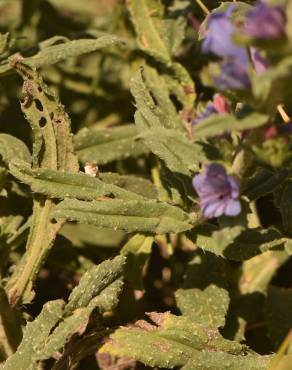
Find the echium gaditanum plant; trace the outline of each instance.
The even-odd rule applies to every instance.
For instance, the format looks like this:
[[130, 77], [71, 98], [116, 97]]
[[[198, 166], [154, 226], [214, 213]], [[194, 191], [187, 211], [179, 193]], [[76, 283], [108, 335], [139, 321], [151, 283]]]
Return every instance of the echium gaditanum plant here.
[[292, 370], [292, 364], [292, 141], [292, 13], [292, 2], [288, 0], [237, 1], [185, 0], [62, 0], [0, 1], [0, 274], [0, 369], [5, 370], [56, 370], [171, 369], [194, 370]]

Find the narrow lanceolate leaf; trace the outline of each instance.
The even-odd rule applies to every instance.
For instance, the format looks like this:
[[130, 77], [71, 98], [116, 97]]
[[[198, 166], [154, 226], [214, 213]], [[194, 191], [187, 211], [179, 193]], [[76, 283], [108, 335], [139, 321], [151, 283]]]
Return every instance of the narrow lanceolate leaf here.
[[71, 129], [71, 123], [69, 117], [56, 96], [44, 83], [39, 75], [32, 69], [21, 63], [16, 60], [14, 67], [24, 80], [23, 89], [23, 100], [21, 104], [22, 111], [30, 124], [34, 135], [33, 148], [33, 166], [38, 168], [38, 166], [54, 170], [58, 170], [72, 172], [78, 172], [78, 162], [73, 152], [73, 147]]
[[38, 362], [51, 357], [64, 346], [67, 341], [75, 334], [83, 335], [91, 314], [94, 309], [98, 308], [101, 313], [114, 309], [118, 302], [118, 296], [121, 291], [123, 284], [122, 275], [125, 258], [121, 255], [112, 260], [108, 260], [92, 268], [86, 273], [82, 277], [77, 287], [74, 288], [69, 298], [69, 302], [66, 306], [62, 300], [52, 301], [46, 304], [38, 317], [32, 322], [27, 324], [22, 341], [16, 353], [10, 357], [4, 366], [2, 370], [16, 370], [37, 369]]
[[1, 160], [7, 165], [9, 164], [12, 159], [21, 160], [30, 163], [31, 161], [31, 156], [29, 151], [26, 145], [20, 140], [13, 136], [6, 134], [0, 134], [0, 152]]
[[[13, 65], [16, 70], [22, 77], [24, 81], [23, 86], [23, 92], [24, 96], [21, 105], [22, 110], [26, 118], [30, 124], [33, 132], [33, 143], [32, 164], [34, 169], [43, 168], [55, 171], [78, 173], [78, 161], [74, 154], [73, 149], [72, 136], [70, 126], [70, 120], [63, 107], [55, 95], [44, 83], [35, 70], [23, 64], [19, 60], [15, 60]], [[53, 243], [56, 235], [63, 222], [54, 223], [50, 221], [51, 217], [51, 213], [55, 205], [53, 201], [41, 195], [34, 196], [33, 211], [29, 235], [27, 241], [26, 251], [17, 265], [5, 288], [11, 303], [16, 305], [20, 300], [22, 303], [30, 302], [33, 296], [32, 291], [32, 285], [42, 264], [44, 259]]]
[[160, 1], [142, 0], [127, 0], [127, 5], [131, 15], [132, 21], [136, 29], [138, 45], [143, 51], [163, 64], [170, 70], [175, 78], [180, 82], [183, 87], [188, 87], [193, 93], [188, 96], [185, 93], [185, 101], [186, 105], [190, 105], [193, 101], [195, 97], [194, 90], [194, 84], [190, 76], [184, 67], [180, 64], [173, 61], [172, 54], [178, 45], [182, 40], [182, 32], [178, 34], [179, 39], [173, 38], [172, 35], [176, 32], [178, 24], [178, 20], [162, 20], [163, 10]]
[[149, 54], [162, 61], [171, 61], [171, 56], [170, 51], [167, 46], [161, 35], [159, 28], [159, 22], [161, 22], [160, 18], [162, 14], [163, 10], [161, 3], [159, 1], [155, 2], [147, 0], [143, 0], [139, 1], [135, 0], [127, 0], [127, 5], [130, 11], [133, 22], [137, 33], [139, 46], [143, 50]]
[[163, 127], [172, 129], [176, 128], [182, 130], [182, 123], [174, 105], [169, 96], [170, 92], [166, 81], [163, 77], [158, 75], [157, 71], [152, 68], [145, 66], [144, 68], [139, 70], [131, 80], [131, 91], [136, 101], [137, 108], [145, 117], [145, 124], [137, 122], [139, 132], [148, 128]]
[[61, 300], [55, 300], [57, 301], [52, 301], [45, 304], [39, 316], [32, 322], [27, 324], [24, 333], [22, 341], [16, 353], [9, 358], [3, 366], [2, 370], [36, 370], [37, 368], [35, 357], [38, 350], [42, 349], [52, 329], [57, 323], [62, 316], [64, 302]]
[[267, 123], [269, 118], [267, 115], [259, 113], [250, 113], [247, 117], [239, 119], [231, 115], [213, 115], [194, 126], [193, 131], [192, 130], [194, 139], [204, 138], [217, 136], [226, 133], [230, 133], [230, 132], [246, 130], [262, 126]]
[[72, 293], [69, 297], [69, 301], [64, 310], [63, 319], [51, 334], [47, 340], [44, 346], [36, 355], [38, 359], [45, 359], [50, 357], [63, 346], [70, 337], [77, 332], [80, 336], [85, 331], [88, 321], [93, 310], [98, 308], [101, 313], [112, 310], [118, 305], [118, 297], [121, 291], [123, 284], [122, 275], [125, 258], [122, 256], [118, 256], [112, 260], [105, 261], [99, 265], [95, 266], [83, 275], [77, 287], [73, 289]]
[[100, 178], [104, 183], [115, 185], [119, 187], [130, 191], [143, 196], [143, 197], [153, 199], [157, 199], [158, 195], [156, 186], [149, 180], [145, 178], [139, 177], [135, 175], [120, 175], [116, 173], [111, 173], [101, 173]]
[[139, 70], [131, 80], [131, 91], [136, 101], [137, 109], [144, 115], [145, 122], [136, 122], [139, 131], [142, 131], [146, 129], [157, 127], [174, 128], [182, 130], [182, 123], [173, 103], [169, 97], [170, 93], [167, 81], [152, 68], [145, 66], [144, 68]]
[[138, 133], [135, 125], [122, 125], [124, 126], [102, 129], [91, 129], [85, 128], [78, 132], [74, 137], [74, 144], [77, 155], [80, 161], [84, 163], [90, 161], [103, 165], [113, 161], [125, 159], [131, 157], [136, 157], [148, 152], [148, 150], [139, 139], [138, 141], [136, 137]]
[[109, 288], [111, 284], [122, 276], [123, 269], [125, 262], [125, 257], [121, 256], [117, 256], [112, 260], [107, 260], [91, 269], [83, 275], [78, 285], [72, 292], [69, 297], [69, 301], [65, 308], [65, 315], [68, 315], [78, 308], [85, 307], [89, 304], [92, 299], [99, 295], [107, 289], [110, 294], [110, 290]]
[[10, 165], [10, 173], [20, 181], [30, 186], [33, 192], [42, 194], [52, 198], [57, 198], [61, 199], [68, 198], [75, 198], [83, 200], [93, 200], [105, 196], [115, 197], [123, 199], [143, 199], [143, 197], [135, 193], [111, 184], [108, 184], [96, 178], [83, 173], [76, 173], [64, 172], [47, 169], [31, 169], [29, 165], [25, 162], [13, 161]]
[[74, 221], [89, 224], [94, 224], [102, 228], [111, 228], [123, 230], [130, 232], [136, 231], [139, 232], [149, 232], [158, 234], [182, 232], [192, 228], [188, 216], [184, 211], [177, 207], [172, 206], [166, 203], [148, 200], [125, 200], [111, 199], [103, 201], [93, 201], [89, 202], [66, 199], [57, 205], [52, 215], [57, 219], [65, 219], [69, 221]]
[[[24, 58], [22, 60], [26, 65], [37, 69], [43, 66], [57, 63], [67, 59], [73, 57], [93, 52], [109, 46], [116, 45], [123, 47], [125, 46], [125, 42], [116, 36], [112, 35], [104, 35], [96, 39], [81, 39], [69, 41], [63, 43], [50, 46], [42, 49], [36, 54], [30, 57]], [[4, 64], [0, 67], [0, 75], [5, 75], [5, 74], [13, 72], [14, 59], [19, 58], [19, 55], [10, 57], [10, 63]]]
[[165, 165], [174, 172], [190, 176], [192, 172], [198, 171], [200, 164], [209, 162], [208, 155], [203, 146], [196, 143], [192, 143], [183, 133], [173, 129], [156, 128], [150, 130], [144, 131], [140, 136], [151, 151], [159, 158], [164, 161]]
[[225, 324], [225, 320], [230, 300], [226, 282], [223, 275], [223, 260], [210, 253], [201, 251], [197, 251], [193, 259], [188, 265], [184, 281], [180, 289], [177, 290], [175, 294], [178, 306], [182, 313], [190, 319], [199, 323], [216, 329]]
[[204, 350], [212, 352], [219, 351], [240, 355], [245, 349], [245, 347], [237, 343], [226, 340], [216, 331], [204, 326], [198, 324], [182, 316], [176, 316], [169, 313], [162, 314], [153, 312], [150, 315], [151, 320], [157, 325], [153, 325], [145, 321], [138, 321], [134, 327], [124, 328], [120, 328], [111, 336], [111, 340], [101, 348], [101, 353], [108, 353], [120, 357], [129, 357], [141, 362], [148, 366], [154, 367], [173, 368], [177, 366], [185, 365], [188, 361], [200, 351]]

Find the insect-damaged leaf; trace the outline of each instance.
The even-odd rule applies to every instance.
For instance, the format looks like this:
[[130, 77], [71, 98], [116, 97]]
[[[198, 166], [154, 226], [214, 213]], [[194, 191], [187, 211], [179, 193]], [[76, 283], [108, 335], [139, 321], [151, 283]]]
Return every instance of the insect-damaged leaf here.
[[[34, 169], [40, 168], [44, 168], [55, 171], [78, 172], [78, 159], [74, 156], [70, 120], [63, 107], [55, 95], [44, 83], [35, 70], [21, 63], [19, 60], [15, 60], [13, 65], [16, 70], [23, 78], [23, 100], [21, 104], [22, 110], [32, 129], [33, 135], [33, 142], [32, 165]], [[24, 302], [30, 302], [33, 296], [32, 291], [32, 285], [42, 263], [54, 241], [57, 233], [63, 222], [54, 223], [50, 221], [50, 214], [54, 207], [53, 201], [44, 197], [39, 195], [34, 197], [33, 208], [33, 214], [31, 220], [30, 232], [27, 241], [27, 247], [25, 252], [8, 281], [6, 287], [10, 302], [16, 304], [21, 300]]]

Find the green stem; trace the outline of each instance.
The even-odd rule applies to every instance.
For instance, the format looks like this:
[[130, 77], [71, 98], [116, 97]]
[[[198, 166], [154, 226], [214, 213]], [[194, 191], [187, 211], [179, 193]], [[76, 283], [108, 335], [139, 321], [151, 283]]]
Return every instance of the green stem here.
[[7, 294], [10, 302], [13, 305], [30, 300], [29, 294], [31, 286], [37, 275], [45, 257], [47, 254], [56, 236], [57, 231], [61, 227], [60, 223], [54, 224], [50, 223], [50, 217], [51, 211], [54, 206], [53, 202], [50, 200], [44, 200], [44, 198], [34, 200], [34, 205], [32, 221], [29, 236], [27, 242], [26, 252], [22, 258], [18, 267], [9, 280], [6, 287]]
[[0, 285], [0, 343], [5, 353], [6, 357], [11, 356], [16, 350], [22, 338], [22, 333], [20, 316], [18, 312], [13, 308], [9, 304], [7, 296], [4, 288]]

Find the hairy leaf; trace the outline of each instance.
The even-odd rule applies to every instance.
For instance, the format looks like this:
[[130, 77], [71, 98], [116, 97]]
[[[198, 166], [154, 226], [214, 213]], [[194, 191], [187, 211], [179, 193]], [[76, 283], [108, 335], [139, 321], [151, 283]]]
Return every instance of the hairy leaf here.
[[269, 117], [265, 114], [257, 113], [252, 113], [247, 116], [243, 118], [239, 119], [233, 116], [229, 115], [213, 115], [205, 119], [194, 126], [192, 132], [195, 139], [208, 137], [212, 137], [226, 133], [237, 131], [246, 130], [262, 126], [267, 123]]
[[3, 134], [0, 134], [0, 152], [1, 160], [8, 166], [9, 163], [13, 160], [18, 159], [16, 160], [21, 160], [30, 163], [31, 161], [31, 156], [29, 151], [26, 145], [20, 140], [13, 136], [6, 134], [1, 133]]
[[113, 35], [105, 35], [95, 39], [85, 39], [73, 40], [65, 42], [60, 44], [52, 45], [46, 48], [42, 48], [38, 53], [30, 57], [23, 58], [19, 55], [13, 55], [7, 63], [0, 66], [0, 75], [5, 75], [5, 74], [13, 72], [13, 66], [15, 62], [15, 59], [21, 59], [23, 63], [32, 68], [38, 69], [43, 66], [57, 63], [72, 57], [77, 57], [77, 56], [93, 52], [112, 45], [125, 46], [125, 42], [119, 38]]
[[93, 161], [94, 163], [103, 165], [112, 162], [112, 161], [125, 159], [129, 157], [136, 157], [148, 152], [148, 150], [141, 141], [137, 140], [137, 128], [133, 125], [122, 125], [124, 126], [102, 129], [89, 129], [85, 128], [78, 132], [74, 137], [74, 144], [77, 156], [82, 163]]
[[223, 265], [223, 261], [210, 253], [201, 251], [196, 253], [193, 259], [188, 265], [184, 281], [180, 289], [175, 292], [178, 307], [189, 319], [216, 329], [224, 325], [229, 303], [229, 295], [227, 289], [227, 285], [222, 273]]
[[15, 161], [10, 164], [10, 172], [20, 181], [30, 186], [33, 192], [43, 194], [49, 197], [62, 199], [67, 198], [75, 198], [85, 200], [90, 200], [97, 199], [103, 196], [113, 196], [124, 199], [140, 199], [143, 197], [134, 193], [110, 184], [107, 184], [96, 178], [83, 173], [75, 173], [56, 171], [48, 169], [32, 169], [26, 163], [16, 162]]
[[56, 206], [52, 216], [58, 219], [65, 219], [69, 221], [76, 221], [82, 223], [94, 224], [102, 228], [104, 227], [124, 230], [130, 232], [134, 231], [141, 232], [148, 232], [160, 234], [170, 232], [181, 232], [189, 229], [192, 227], [186, 213], [179, 208], [170, 205], [166, 203], [148, 200], [147, 201], [131, 200], [126, 201], [115, 199], [110, 199], [103, 201], [96, 201], [88, 202], [73, 200], [65, 200]]
[[169, 313], [160, 314], [155, 312], [150, 314], [150, 318], [157, 325], [153, 325], [145, 321], [138, 321], [134, 327], [118, 329], [111, 337], [111, 341], [105, 344], [100, 351], [103, 353], [109, 353], [113, 355], [133, 358], [149, 366], [155, 366], [171, 368], [185, 364], [201, 350], [222, 351], [239, 355], [244, 351], [244, 347], [237, 343], [223, 339], [218, 332], [207, 327], [198, 324], [182, 316], [175, 316]]

